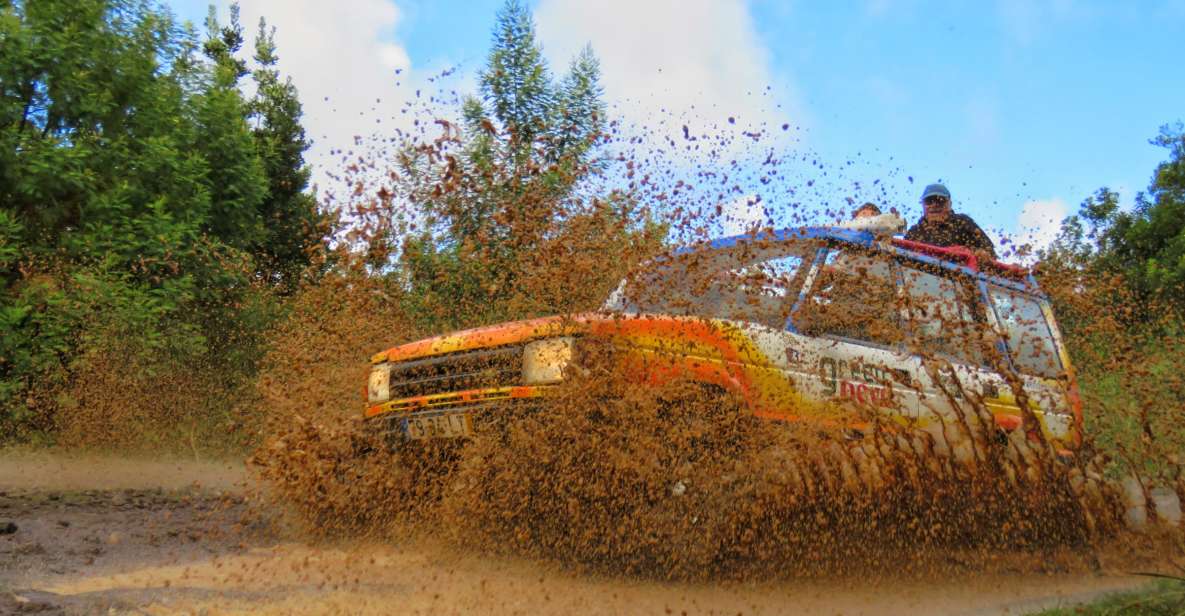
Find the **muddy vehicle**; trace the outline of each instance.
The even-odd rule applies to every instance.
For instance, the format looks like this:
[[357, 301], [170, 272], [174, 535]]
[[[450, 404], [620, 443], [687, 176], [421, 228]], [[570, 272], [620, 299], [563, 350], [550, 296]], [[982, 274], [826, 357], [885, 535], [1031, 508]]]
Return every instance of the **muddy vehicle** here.
[[1048, 301], [1027, 269], [981, 258], [961, 247], [942, 248], [892, 237], [882, 229], [808, 227], [730, 237], [687, 247], [651, 261], [626, 278], [597, 312], [498, 324], [404, 344], [373, 355], [365, 417], [399, 439], [462, 438], [503, 405], [538, 403], [580, 367], [590, 348], [610, 349], [615, 360], [642, 387], [684, 377], [736, 398], [754, 415], [774, 421], [839, 423], [846, 438], [858, 440], [876, 424], [896, 430], [928, 432], [936, 449], [960, 458], [970, 456], [972, 434], [988, 432], [994, 440], [1044, 443], [1066, 456], [1081, 444], [1082, 418], [1073, 371]]

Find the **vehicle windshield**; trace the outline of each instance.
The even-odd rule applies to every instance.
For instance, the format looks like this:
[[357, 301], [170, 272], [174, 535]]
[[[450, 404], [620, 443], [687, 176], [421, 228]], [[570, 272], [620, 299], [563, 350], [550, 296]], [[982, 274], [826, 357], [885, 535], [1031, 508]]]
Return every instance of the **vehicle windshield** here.
[[1039, 300], [1025, 294], [992, 285], [989, 290], [997, 317], [1003, 330], [1012, 359], [1019, 371], [1047, 378], [1056, 378], [1062, 369], [1051, 330]]
[[727, 248], [682, 253], [656, 262], [628, 278], [606, 304], [606, 309], [629, 313], [657, 313], [745, 321], [779, 329], [783, 328], [806, 272], [819, 245], [816, 241], [797, 240], [778, 242], [744, 241]]

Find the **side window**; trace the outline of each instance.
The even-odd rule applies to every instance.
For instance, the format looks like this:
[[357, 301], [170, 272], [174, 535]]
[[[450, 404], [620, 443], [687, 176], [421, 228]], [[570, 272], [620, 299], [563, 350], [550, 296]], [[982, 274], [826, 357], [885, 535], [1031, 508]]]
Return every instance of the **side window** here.
[[911, 334], [910, 342], [914, 352], [920, 354], [939, 353], [968, 364], [979, 365], [983, 363], [982, 342], [987, 333], [986, 322], [977, 303], [968, 289], [970, 282], [940, 268], [931, 269], [917, 263], [907, 262], [902, 269], [902, 277], [905, 289], [908, 322]]
[[675, 255], [630, 276], [607, 304], [625, 312], [665, 314], [730, 320], [761, 324], [779, 330], [784, 328], [790, 310], [799, 293], [803, 279], [820, 246], [817, 241], [746, 242], [722, 249], [698, 251]]
[[718, 295], [710, 310], [711, 316], [724, 319], [757, 323], [776, 329], [783, 329], [793, 301], [797, 295], [804, 258], [799, 255], [782, 255], [729, 270], [721, 274], [716, 291]]
[[1062, 369], [1057, 355], [1055, 344], [1039, 302], [1028, 296], [998, 287], [990, 287], [990, 293], [998, 318], [1006, 336], [1012, 359], [1021, 372], [1049, 378], [1056, 378]]
[[793, 317], [796, 328], [806, 335], [828, 335], [892, 346], [901, 340], [901, 330], [896, 299], [897, 294], [891, 262], [884, 255], [870, 254], [851, 248], [836, 248], [830, 250]]

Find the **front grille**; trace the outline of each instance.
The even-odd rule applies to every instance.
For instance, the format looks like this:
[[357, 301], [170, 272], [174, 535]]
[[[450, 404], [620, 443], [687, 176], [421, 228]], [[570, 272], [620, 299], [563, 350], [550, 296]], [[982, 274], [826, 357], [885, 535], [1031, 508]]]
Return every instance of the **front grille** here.
[[398, 363], [392, 366], [390, 376], [390, 399], [395, 399], [484, 388], [518, 385], [521, 380], [523, 346], [516, 345], [496, 348], [461, 352]]

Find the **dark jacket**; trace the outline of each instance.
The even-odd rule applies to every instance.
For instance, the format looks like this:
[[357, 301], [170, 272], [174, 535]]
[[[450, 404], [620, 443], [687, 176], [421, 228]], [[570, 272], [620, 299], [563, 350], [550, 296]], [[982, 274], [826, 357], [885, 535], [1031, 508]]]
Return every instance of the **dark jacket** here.
[[988, 252], [994, 260], [996, 253], [992, 241], [971, 218], [963, 214], [951, 213], [947, 219], [941, 222], [930, 221], [924, 218], [908, 230], [905, 237], [908, 240], [926, 243], [942, 247], [953, 246], [963, 246], [973, 250], [983, 250]]

